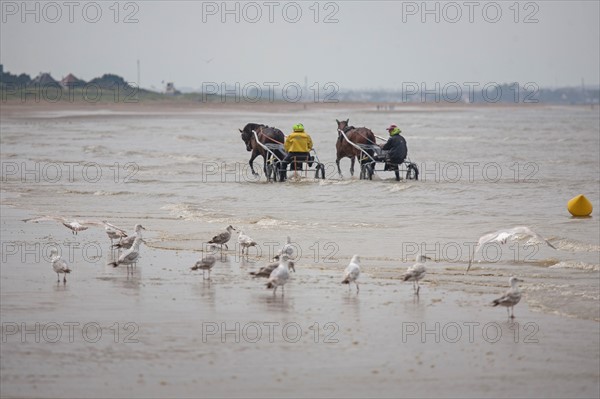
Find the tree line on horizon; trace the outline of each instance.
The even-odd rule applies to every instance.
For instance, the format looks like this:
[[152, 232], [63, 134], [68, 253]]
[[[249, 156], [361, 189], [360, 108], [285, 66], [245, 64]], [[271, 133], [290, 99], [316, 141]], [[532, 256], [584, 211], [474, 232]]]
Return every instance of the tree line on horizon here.
[[[482, 90], [477, 90], [470, 93], [465, 92], [461, 94], [451, 90], [447, 91], [440, 90], [439, 93], [416, 92], [406, 93], [399, 89], [395, 90], [391, 89], [383, 90], [372, 89], [356, 90], [340, 90], [336, 93], [335, 100], [340, 101], [358, 101], [388, 103], [497, 103], [511, 103], [564, 104], [570, 105], [583, 104], [600, 104], [600, 87], [573, 87], [557, 88], [519, 87], [514, 83], [498, 85], [495, 89], [500, 91], [501, 95], [492, 100]], [[53, 78], [50, 73], [41, 73], [32, 79], [30, 75], [23, 73], [18, 75], [5, 71], [0, 63], [0, 88], [4, 90], [11, 89], [17, 89], [41, 87], [50, 85], [68, 88], [81, 88], [87, 86], [96, 86], [103, 89], [133, 89], [137, 92], [144, 92], [148, 95], [162, 93], [154, 93], [150, 90], [140, 89], [126, 81], [123, 77], [108, 73], [87, 82], [76, 77], [71, 73], [59, 81]], [[203, 94], [194, 91], [188, 95]], [[172, 94], [178, 95], [182, 94], [177, 91]], [[275, 96], [277, 101], [283, 100]]]

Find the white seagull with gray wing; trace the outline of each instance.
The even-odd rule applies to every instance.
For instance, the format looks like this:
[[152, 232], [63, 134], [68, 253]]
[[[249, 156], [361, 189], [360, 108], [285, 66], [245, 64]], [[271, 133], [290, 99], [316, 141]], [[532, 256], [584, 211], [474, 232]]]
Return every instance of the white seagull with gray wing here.
[[355, 254], [352, 258], [349, 264], [346, 268], [344, 272], [344, 278], [341, 284], [349, 284], [349, 291], [350, 289], [350, 283], [353, 282], [355, 283], [358, 294], [359, 290], [359, 286], [357, 280], [360, 275], [360, 256]]
[[284, 254], [279, 261], [279, 265], [271, 272], [267, 285], [266, 285], [268, 289], [274, 288], [273, 295], [275, 295], [278, 287], [281, 286], [282, 288], [282, 295], [284, 295], [284, 286], [287, 282], [289, 278], [289, 273], [288, 258]]
[[478, 251], [487, 243], [496, 242], [500, 244], [505, 244], [508, 240], [516, 241], [528, 239], [526, 245], [530, 245], [536, 243], [546, 243], [550, 248], [556, 249], [551, 243], [535, 232], [526, 226], [518, 226], [510, 229], [501, 230], [486, 234], [480, 237], [476, 246], [474, 247], [472, 255], [469, 260], [469, 263], [466, 272], [470, 270], [473, 261]]
[[425, 276], [426, 272], [425, 261], [431, 259], [428, 257], [420, 254], [415, 258], [416, 262], [413, 266], [409, 267], [402, 277], [402, 281], [413, 281], [413, 289], [418, 296], [420, 290], [419, 281]]
[[205, 279], [205, 272], [208, 271], [208, 280], [210, 280], [210, 274], [211, 270], [215, 264], [216, 262], [216, 258], [212, 255], [206, 255], [195, 263], [195, 265], [190, 269], [193, 271], [198, 270], [202, 270], [203, 274], [203, 279]]
[[51, 257], [51, 262], [53, 269], [57, 274], [58, 278], [57, 282], [60, 282], [60, 274], [63, 273], [63, 282], [66, 283], [66, 274], [70, 273], [71, 271], [66, 262], [58, 253], [58, 251], [56, 248], [52, 248], [50, 253]]
[[514, 306], [518, 304], [521, 298], [521, 293], [518, 287], [518, 283], [524, 281], [516, 277], [512, 276], [509, 280], [510, 288], [503, 296], [497, 299], [492, 302], [492, 306], [505, 306], [507, 309], [507, 313], [509, 313], [509, 318], [514, 318]]
[[238, 237], [238, 242], [241, 248], [241, 254], [243, 255], [245, 250], [246, 254], [247, 256], [248, 254], [248, 250], [249, 248], [257, 245], [256, 240], [255, 242], [252, 238], [245, 234], [240, 229]]

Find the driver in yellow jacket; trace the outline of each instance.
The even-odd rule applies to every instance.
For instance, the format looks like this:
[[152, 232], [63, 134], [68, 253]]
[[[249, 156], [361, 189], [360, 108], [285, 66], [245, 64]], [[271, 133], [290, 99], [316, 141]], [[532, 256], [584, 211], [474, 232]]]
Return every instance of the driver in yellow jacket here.
[[293, 170], [301, 169], [295, 161], [308, 161], [310, 156], [309, 155], [313, 147], [312, 138], [304, 130], [303, 124], [299, 123], [293, 126], [293, 131], [286, 139], [284, 146], [285, 150], [288, 154], [284, 160], [283, 160], [280, 172], [280, 182], [286, 179], [287, 166], [291, 163]]

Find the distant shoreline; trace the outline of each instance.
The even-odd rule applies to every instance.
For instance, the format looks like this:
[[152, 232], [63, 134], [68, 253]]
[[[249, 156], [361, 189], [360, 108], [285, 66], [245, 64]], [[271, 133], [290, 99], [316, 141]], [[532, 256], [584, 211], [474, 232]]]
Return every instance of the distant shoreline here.
[[372, 112], [384, 115], [417, 112], [439, 112], [462, 111], [496, 108], [500, 109], [543, 108], [554, 108], [558, 109], [578, 107], [584, 109], [599, 109], [595, 106], [586, 105], [530, 104], [496, 103], [492, 104], [436, 103], [392, 103], [340, 101], [335, 103], [311, 102], [262, 101], [253, 103], [239, 100], [202, 102], [181, 98], [171, 97], [166, 97], [159, 99], [143, 99], [133, 102], [117, 102], [109, 101], [87, 102], [82, 100], [49, 102], [41, 100], [28, 99], [24, 101], [17, 99], [7, 100], [3, 99], [0, 103], [2, 117], [15, 117], [27, 115], [33, 113], [71, 110], [78, 111], [99, 111], [103, 110], [115, 112], [156, 113], [218, 111], [282, 113], [287, 112], [309, 112], [313, 110], [334, 109]]

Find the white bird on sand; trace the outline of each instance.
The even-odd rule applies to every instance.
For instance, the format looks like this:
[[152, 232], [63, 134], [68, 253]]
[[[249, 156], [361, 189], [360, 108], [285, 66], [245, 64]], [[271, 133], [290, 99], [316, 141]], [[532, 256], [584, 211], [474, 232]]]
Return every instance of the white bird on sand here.
[[284, 295], [284, 286], [289, 278], [289, 271], [288, 260], [287, 256], [282, 256], [277, 267], [270, 274], [268, 282], [266, 286], [269, 289], [274, 288], [273, 295], [275, 295], [278, 287], [281, 286], [282, 288], [282, 295]]
[[64, 226], [71, 230], [73, 234], [77, 235], [78, 232], [86, 230], [90, 227], [87, 226], [94, 226], [103, 225], [103, 223], [99, 221], [83, 220], [69, 220], [65, 218], [56, 216], [43, 216], [45, 217], [40, 217], [25, 219], [22, 221], [27, 222], [37, 223], [43, 221], [55, 221], [59, 222]]
[[66, 274], [70, 273], [71, 271], [66, 262], [59, 254], [58, 256], [58, 251], [56, 248], [52, 248], [50, 253], [51, 257], [51, 262], [53, 269], [57, 274], [58, 279], [57, 282], [60, 282], [60, 273], [64, 274], [63, 278], [63, 282], [66, 283]]
[[360, 274], [360, 259], [359, 255], [354, 255], [351, 260], [349, 264], [346, 268], [344, 272], [344, 278], [341, 284], [349, 284], [349, 290], [350, 288], [350, 283], [353, 282], [356, 284], [357, 294], [359, 291], [359, 286], [357, 280]]
[[109, 265], [116, 267], [122, 264], [127, 265], [127, 269], [129, 272], [129, 266], [137, 262], [140, 254], [139, 249], [140, 245], [143, 240], [141, 237], [136, 237], [131, 248], [123, 252], [116, 261], [109, 263]]
[[132, 247], [136, 238], [143, 238], [142, 235], [142, 230], [146, 230], [145, 229], [141, 224], [136, 224], [134, 227], [134, 234], [132, 234], [132, 235], [122, 239], [117, 243], [112, 246], [115, 248], [124, 249], [128, 249]]
[[[518, 287], [518, 283], [524, 281], [514, 276], [509, 278], [509, 283], [511, 287], [503, 296], [493, 301], [492, 304], [494, 307], [499, 305], [507, 307], [507, 313], [509, 313], [509, 318], [514, 318], [514, 306], [519, 303], [521, 297], [521, 293]], [[510, 312], [508, 311], [510, 307]]]
[[113, 240], [117, 239], [120, 240], [127, 237], [128, 236], [125, 231], [125, 230], [117, 227], [113, 225], [105, 220], [102, 221], [105, 227], [105, 231], [111, 241], [111, 245], [113, 244]]
[[409, 267], [402, 277], [402, 281], [413, 281], [413, 288], [417, 296], [420, 290], [419, 281], [425, 276], [426, 272], [425, 261], [432, 259], [428, 257], [420, 254], [415, 258], [416, 262], [413, 266]]
[[215, 244], [220, 245], [221, 249], [221, 253], [223, 249], [223, 244], [228, 250], [228, 247], [226, 243], [230, 240], [232, 231], [236, 230], [233, 226], [229, 225], [226, 229], [227, 230], [213, 237], [208, 243], [211, 244]]
[[492, 242], [497, 242], [501, 244], [505, 244], [509, 240], [513, 241], [518, 240], [528, 239], [527, 244], [534, 243], [544, 243], [554, 249], [556, 249], [553, 245], [528, 227], [524, 226], [518, 226], [513, 228], [494, 232], [486, 234], [480, 237], [476, 246], [474, 247], [472, 255], [469, 260], [469, 264], [466, 272], [468, 272], [471, 266], [477, 252], [486, 244]]
[[[270, 276], [274, 269], [275, 269], [279, 266], [279, 262], [274, 262], [262, 267], [257, 271], [255, 272], [250, 272], [249, 274], [254, 276], [257, 277], [270, 277]], [[295, 272], [294, 262], [288, 260], [288, 267], [291, 271]]]
[[294, 247], [291, 243], [291, 239], [290, 236], [287, 236], [286, 242], [280, 250], [274, 257], [274, 260], [279, 260], [281, 256], [285, 254], [286, 255], [287, 255], [289, 260], [293, 258]]
[[252, 247], [257, 245], [257, 244], [252, 238], [245, 234], [240, 229], [238, 237], [238, 242], [241, 248], [241, 254], [243, 255], [245, 250], [247, 256], [249, 247]]
[[193, 267], [191, 267], [191, 270], [195, 271], [196, 270], [202, 270], [203, 272], [203, 279], [205, 279], [205, 271], [209, 270], [208, 271], [208, 280], [210, 280], [210, 275], [211, 269], [212, 269], [216, 262], [216, 258], [212, 255], [209, 254], [197, 261]]

